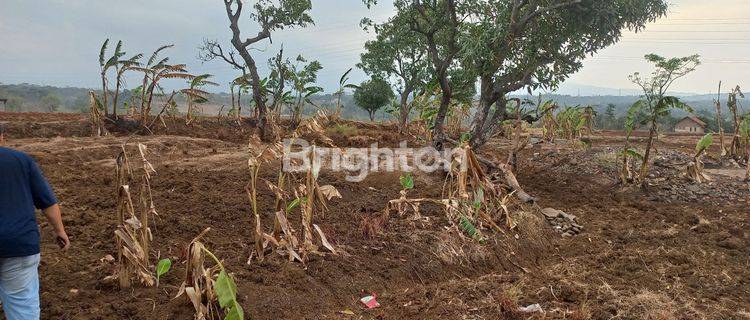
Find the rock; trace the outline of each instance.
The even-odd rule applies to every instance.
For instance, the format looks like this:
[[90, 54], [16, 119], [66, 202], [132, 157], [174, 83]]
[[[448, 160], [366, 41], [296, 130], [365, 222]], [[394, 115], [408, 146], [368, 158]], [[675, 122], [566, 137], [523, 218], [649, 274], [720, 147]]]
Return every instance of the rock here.
[[560, 213], [564, 213], [562, 211], [552, 208], [545, 208], [541, 210], [541, 212], [542, 214], [549, 219], [553, 219], [558, 217], [559, 215], [560, 217]]

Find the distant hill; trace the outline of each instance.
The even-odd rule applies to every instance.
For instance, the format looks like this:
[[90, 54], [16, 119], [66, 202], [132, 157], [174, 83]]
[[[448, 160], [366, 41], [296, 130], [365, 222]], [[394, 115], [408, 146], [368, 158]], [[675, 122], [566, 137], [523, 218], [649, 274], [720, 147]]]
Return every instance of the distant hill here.
[[[9, 99], [6, 108], [10, 111], [39, 111], [46, 112], [53, 109], [59, 112], [87, 112], [89, 107], [88, 93], [90, 89], [84, 88], [43, 86], [28, 84], [0, 84], [0, 99]], [[630, 95], [619, 95], [615, 94], [582, 96], [561, 94], [546, 94], [542, 96], [543, 100], [554, 100], [561, 105], [593, 105], [600, 115], [604, 114], [608, 104], [615, 104], [615, 116], [622, 117], [630, 106], [641, 97], [634, 92], [624, 91]], [[696, 113], [708, 119], [714, 112], [714, 100], [717, 96], [704, 94], [702, 95], [684, 95], [680, 97], [695, 109]], [[209, 102], [201, 106], [204, 114], [215, 114], [221, 110], [226, 114], [231, 104], [231, 98], [229, 93], [212, 93]], [[343, 117], [350, 119], [367, 119], [367, 113], [355, 105], [352, 95], [348, 94], [342, 97], [343, 111]], [[334, 108], [336, 102], [333, 96], [328, 94], [314, 96], [312, 100], [318, 107], [329, 108]], [[130, 91], [125, 90], [120, 96], [121, 105], [130, 101], [131, 96]], [[242, 95], [242, 106], [251, 106], [251, 95]], [[589, 86], [589, 90], [599, 90], [599, 92], [608, 92], [616, 89]], [[527, 95], [513, 95], [517, 97], [537, 101], [540, 97]], [[750, 101], [746, 98], [740, 100], [740, 106], [750, 107]], [[386, 119], [390, 117], [381, 111], [377, 115], [377, 119]], [[315, 111], [315, 107], [307, 106], [305, 113], [310, 114]], [[178, 97], [177, 102], [184, 108], [184, 97]], [[675, 112], [672, 117], [682, 117], [685, 112]], [[722, 105], [725, 106], [726, 94], [722, 94]], [[245, 107], [242, 114], [250, 114], [249, 108]]]

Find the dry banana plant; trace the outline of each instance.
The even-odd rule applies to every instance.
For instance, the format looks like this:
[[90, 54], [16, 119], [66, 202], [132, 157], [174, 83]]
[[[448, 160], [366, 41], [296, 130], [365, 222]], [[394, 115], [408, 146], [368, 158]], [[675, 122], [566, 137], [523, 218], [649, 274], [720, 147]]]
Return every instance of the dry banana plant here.
[[89, 91], [90, 105], [90, 120], [92, 127], [92, 133], [95, 137], [106, 136], [108, 133], [104, 125], [103, 121], [104, 117], [101, 113], [103, 107], [96, 95], [93, 91]]
[[313, 230], [317, 233], [321, 245], [331, 252], [335, 254], [335, 250], [329, 242], [319, 226], [313, 224], [312, 222], [316, 213], [323, 215], [328, 211], [328, 201], [334, 198], [343, 198], [336, 188], [330, 185], [320, 186], [317, 181], [319, 172], [317, 171], [318, 167], [315, 161], [315, 147], [312, 147], [309, 153], [310, 165], [307, 171], [304, 185], [300, 185], [295, 192], [299, 199], [303, 199], [300, 203], [302, 214], [303, 242], [300, 249], [303, 262], [307, 262], [307, 257], [310, 252], [318, 253], [318, 245], [314, 244]]
[[697, 183], [702, 183], [711, 180], [709, 176], [705, 174], [703, 170], [704, 166], [701, 158], [705, 153], [708, 148], [712, 144], [713, 140], [713, 134], [709, 133], [702, 138], [696, 145], [696, 151], [692, 161], [688, 164], [687, 169], [687, 176], [692, 180]]
[[727, 105], [733, 116], [733, 123], [734, 133], [731, 144], [730, 150], [730, 156], [739, 161], [744, 157], [744, 151], [743, 141], [741, 133], [741, 117], [739, 114], [740, 111], [738, 107], [738, 96], [742, 98], [745, 97], [739, 86], [736, 86], [728, 95]]
[[318, 110], [315, 116], [309, 118], [303, 119], [292, 134], [292, 138], [299, 138], [303, 136], [308, 136], [321, 143], [332, 148], [334, 145], [333, 140], [328, 137], [322, 124], [329, 123], [329, 118], [323, 110]]
[[128, 183], [131, 179], [132, 172], [124, 145], [116, 160], [116, 173], [118, 185], [117, 197], [118, 201], [117, 210], [118, 227], [115, 231], [115, 239], [118, 252], [118, 269], [116, 274], [106, 278], [111, 279], [118, 279], [121, 288], [130, 288], [134, 279], [147, 286], [152, 286], [155, 280], [149, 261], [149, 245], [152, 240], [152, 235], [148, 223], [150, 214], [156, 214], [150, 187], [150, 177], [155, 171], [146, 158], [146, 146], [139, 143], [138, 147], [142, 163], [142, 174], [140, 188], [139, 206], [140, 212], [137, 216], [131, 193], [131, 189]]
[[[320, 186], [317, 182], [317, 172], [312, 169], [317, 167], [314, 162], [314, 147], [310, 154], [311, 167], [306, 173], [304, 182], [293, 189], [294, 199], [287, 205], [288, 192], [286, 191], [287, 177], [285, 173], [279, 172], [277, 185], [266, 180], [267, 187], [276, 195], [276, 202], [274, 218], [274, 229], [272, 235], [261, 233], [263, 240], [263, 251], [269, 243], [277, 250], [279, 254], [287, 256], [290, 261], [298, 261], [304, 263], [308, 262], [308, 254], [313, 253], [322, 254], [319, 250], [321, 246], [330, 252], [336, 255], [336, 250], [328, 240], [321, 228], [312, 222], [317, 214], [324, 214], [328, 209], [328, 202], [334, 198], [341, 198], [341, 195], [335, 187], [328, 185]], [[294, 211], [298, 206], [301, 212], [302, 242], [298, 236], [288, 220], [288, 215]], [[256, 233], [263, 230], [256, 229]]]
[[[185, 279], [175, 297], [175, 299], [185, 294], [195, 311], [194, 320], [210, 320], [227, 319], [240, 320], [244, 319], [244, 311], [237, 301], [237, 288], [233, 278], [227, 273], [222, 263], [214, 254], [210, 252], [200, 240], [211, 228], [207, 228], [190, 242], [187, 249], [186, 270]], [[214, 262], [214, 266], [206, 267], [206, 255]]]
[[[255, 256], [260, 261], [265, 260], [265, 249], [267, 244], [264, 240], [264, 233], [262, 232], [262, 228], [260, 216], [258, 209], [257, 198], [258, 178], [260, 167], [262, 162], [267, 162], [272, 159], [266, 156], [270, 154], [273, 159], [278, 157], [277, 149], [279, 149], [281, 145], [275, 145], [272, 147], [267, 147], [262, 151], [257, 153], [253, 153], [252, 146], [254, 145], [251, 140], [249, 147], [251, 148], [250, 152], [251, 154], [248, 160], [248, 165], [250, 180], [245, 188], [246, 193], [251, 204], [252, 212], [255, 223], [254, 230], [254, 238], [255, 246], [248, 260], [248, 264]], [[259, 145], [259, 143], [255, 143], [255, 145]]]
[[[503, 231], [494, 221], [505, 218], [505, 225], [509, 228], [515, 227], [515, 223], [511, 219], [507, 206], [510, 198], [506, 188], [497, 176], [493, 176], [486, 174], [479, 160], [468, 143], [464, 143], [461, 147], [463, 151], [461, 157], [454, 158], [451, 171], [446, 179], [443, 198], [452, 200], [445, 205], [447, 216], [466, 225], [466, 220], [478, 225], [480, 229], [482, 225], [486, 224], [496, 231]], [[501, 164], [505, 168], [509, 173], [508, 165]], [[517, 185], [517, 181], [513, 184]]]

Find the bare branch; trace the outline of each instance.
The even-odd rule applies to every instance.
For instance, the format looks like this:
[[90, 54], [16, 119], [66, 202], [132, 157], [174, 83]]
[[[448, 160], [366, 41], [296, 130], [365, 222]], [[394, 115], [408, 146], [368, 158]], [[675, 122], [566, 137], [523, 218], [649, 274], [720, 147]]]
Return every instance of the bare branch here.
[[204, 44], [198, 49], [200, 50], [198, 59], [205, 62], [210, 61], [216, 58], [220, 58], [230, 65], [234, 68], [240, 70], [245, 70], [245, 66], [241, 64], [236, 60], [234, 51], [225, 52], [219, 43], [215, 40], [210, 40], [204, 39]]

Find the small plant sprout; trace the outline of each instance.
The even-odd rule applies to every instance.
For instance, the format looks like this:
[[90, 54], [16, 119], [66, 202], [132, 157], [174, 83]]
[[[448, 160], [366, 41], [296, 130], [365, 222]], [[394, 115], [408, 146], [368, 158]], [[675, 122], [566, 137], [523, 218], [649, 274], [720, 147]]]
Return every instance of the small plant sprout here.
[[402, 188], [402, 190], [410, 190], [414, 188], [414, 179], [411, 173], [407, 173], [406, 175], [401, 175], [399, 178]]
[[428, 199], [411, 199], [407, 198], [408, 191], [414, 189], [415, 185], [414, 178], [410, 172], [400, 175], [399, 180], [401, 187], [399, 194], [400, 196], [398, 199], [390, 200], [384, 212], [384, 216], [388, 218], [390, 211], [394, 210], [399, 213], [400, 216], [404, 216], [410, 208], [414, 215], [412, 220], [421, 220], [420, 209], [421, 204], [428, 202], [432, 202], [440, 204], [438, 200]]
[[704, 165], [701, 159], [705, 153], [708, 148], [712, 145], [713, 141], [713, 134], [709, 133], [699, 140], [696, 146], [695, 150], [695, 154], [692, 161], [688, 164], [687, 169], [687, 175], [689, 178], [697, 183], [701, 183], [712, 180], [703, 172]]
[[473, 239], [481, 243], [483, 243], [485, 240], [481, 233], [466, 216], [460, 214], [459, 223], [459, 227], [467, 234]]
[[166, 258], [165, 259], [161, 259], [157, 264], [156, 269], [156, 285], [158, 288], [160, 278], [170, 270], [172, 265], [172, 261], [170, 259]]

